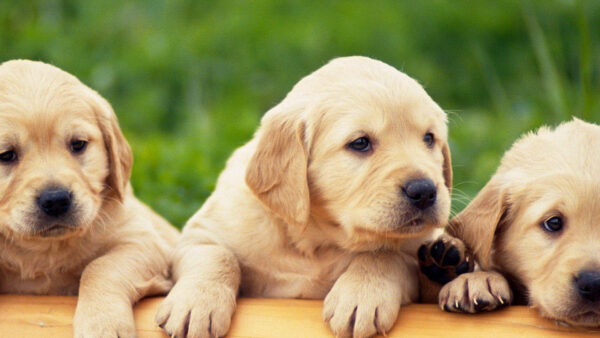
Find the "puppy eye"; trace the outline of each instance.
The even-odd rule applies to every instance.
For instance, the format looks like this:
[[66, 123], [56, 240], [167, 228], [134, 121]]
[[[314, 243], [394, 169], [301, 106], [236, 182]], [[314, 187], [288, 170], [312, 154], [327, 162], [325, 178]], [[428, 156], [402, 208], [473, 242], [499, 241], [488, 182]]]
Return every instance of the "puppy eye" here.
[[549, 232], [556, 232], [561, 230], [563, 226], [563, 222], [561, 217], [556, 216], [548, 219], [543, 222], [542, 225], [544, 229], [545, 230]]
[[2, 162], [4, 164], [9, 164], [16, 161], [18, 157], [16, 152], [14, 150], [10, 150], [2, 153], [0, 153], [0, 162]]
[[431, 148], [434, 146], [435, 142], [435, 137], [433, 133], [426, 133], [423, 138], [423, 140], [427, 146], [427, 147]]
[[348, 147], [352, 149], [353, 150], [360, 152], [366, 152], [370, 150], [371, 149], [371, 145], [370, 140], [366, 137], [361, 137], [357, 139], [348, 144]]
[[88, 142], [83, 140], [73, 140], [70, 145], [71, 151], [76, 154], [81, 153], [86, 149]]

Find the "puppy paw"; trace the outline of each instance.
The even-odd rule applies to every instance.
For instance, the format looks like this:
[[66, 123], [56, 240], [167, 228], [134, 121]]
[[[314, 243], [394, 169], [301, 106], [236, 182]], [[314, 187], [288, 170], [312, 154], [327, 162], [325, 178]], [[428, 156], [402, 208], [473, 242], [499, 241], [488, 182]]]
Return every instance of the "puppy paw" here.
[[420, 247], [418, 251], [418, 257], [421, 272], [429, 279], [434, 282], [444, 285], [463, 273], [472, 272], [474, 268], [474, 260], [462, 241], [456, 238], [446, 235], [442, 235], [437, 240], [427, 242]]
[[191, 283], [181, 280], [174, 287], [160, 306], [155, 319], [158, 325], [171, 337], [220, 337], [225, 335], [229, 329], [231, 319], [236, 307], [236, 292], [228, 287], [219, 283], [213, 282]]
[[378, 284], [361, 281], [352, 281], [342, 275], [334, 285], [324, 301], [323, 318], [330, 327], [336, 337], [368, 337], [378, 334], [385, 335], [395, 323], [401, 303], [401, 298], [397, 286], [388, 285], [387, 281]]
[[136, 337], [136, 331], [132, 307], [129, 303], [125, 302], [106, 300], [96, 301], [92, 302], [80, 299], [77, 306], [73, 322], [74, 333], [74, 337], [78, 338], [107, 337], [131, 338]]
[[506, 279], [501, 275], [495, 272], [487, 272], [479, 271], [470, 273], [462, 274], [452, 281], [446, 284], [441, 290], [438, 298], [440, 307], [445, 311], [474, 313], [487, 311], [491, 311], [497, 308], [508, 305], [512, 302], [512, 293]]

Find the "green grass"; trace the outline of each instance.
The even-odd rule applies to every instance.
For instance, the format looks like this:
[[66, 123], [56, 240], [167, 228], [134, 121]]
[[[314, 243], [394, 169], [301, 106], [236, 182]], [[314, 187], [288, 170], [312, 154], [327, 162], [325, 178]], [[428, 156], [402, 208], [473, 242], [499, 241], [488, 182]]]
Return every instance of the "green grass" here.
[[450, 119], [450, 137], [455, 173], [455, 211], [460, 210], [493, 173], [503, 152], [521, 133], [544, 124], [555, 124], [576, 115], [595, 122], [600, 121], [600, 48], [599, 44], [600, 2], [591, 0], [511, 1], [379, 1], [191, 1], [42, 0], [36, 1], [0, 2], [0, 61], [16, 58], [37, 59], [52, 63], [74, 74], [104, 95], [113, 105], [135, 153], [135, 162], [132, 181], [138, 196], [179, 227], [199, 208], [214, 186], [216, 178], [230, 153], [250, 138], [263, 113], [282, 99], [295, 82], [333, 57], [360, 54], [380, 59], [418, 79], [437, 102], [448, 111]]

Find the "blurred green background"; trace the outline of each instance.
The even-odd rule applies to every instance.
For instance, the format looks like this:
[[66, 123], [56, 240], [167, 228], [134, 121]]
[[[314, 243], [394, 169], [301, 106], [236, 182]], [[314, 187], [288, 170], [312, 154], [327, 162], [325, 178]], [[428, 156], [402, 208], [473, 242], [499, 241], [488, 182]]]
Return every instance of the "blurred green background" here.
[[214, 186], [217, 177], [230, 153], [250, 138], [264, 112], [281, 100], [296, 82], [334, 57], [359, 54], [374, 57], [395, 66], [421, 82], [433, 98], [449, 113], [451, 146], [455, 173], [454, 211], [462, 209], [494, 171], [503, 152], [523, 132], [544, 124], [555, 124], [574, 115], [597, 123], [600, 119], [600, 1], [438, 1], [226, 1], [163, 0], [157, 1], [76, 0], [24, 1], [0, 1], [0, 61], [16, 58], [36, 59], [51, 63], [75, 75], [108, 99], [119, 116], [121, 125], [134, 150], [135, 160], [132, 181], [138, 196], [179, 227], [199, 208]]

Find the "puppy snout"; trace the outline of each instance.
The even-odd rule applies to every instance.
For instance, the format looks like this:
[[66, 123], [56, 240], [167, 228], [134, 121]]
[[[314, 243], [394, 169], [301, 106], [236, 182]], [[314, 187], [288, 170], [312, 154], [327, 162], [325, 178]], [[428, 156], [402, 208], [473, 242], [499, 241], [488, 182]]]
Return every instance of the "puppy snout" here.
[[38, 196], [37, 201], [39, 207], [46, 215], [54, 217], [58, 217], [63, 215], [68, 212], [71, 207], [72, 201], [72, 193], [64, 188], [54, 188], [45, 190]]
[[437, 195], [437, 190], [432, 180], [425, 178], [427, 179], [418, 179], [412, 180], [406, 183], [402, 189], [403, 192], [412, 205], [419, 209], [423, 210], [431, 206], [435, 203]]
[[578, 293], [585, 299], [595, 302], [600, 300], [600, 271], [580, 271], [578, 275], [575, 278], [575, 282]]

